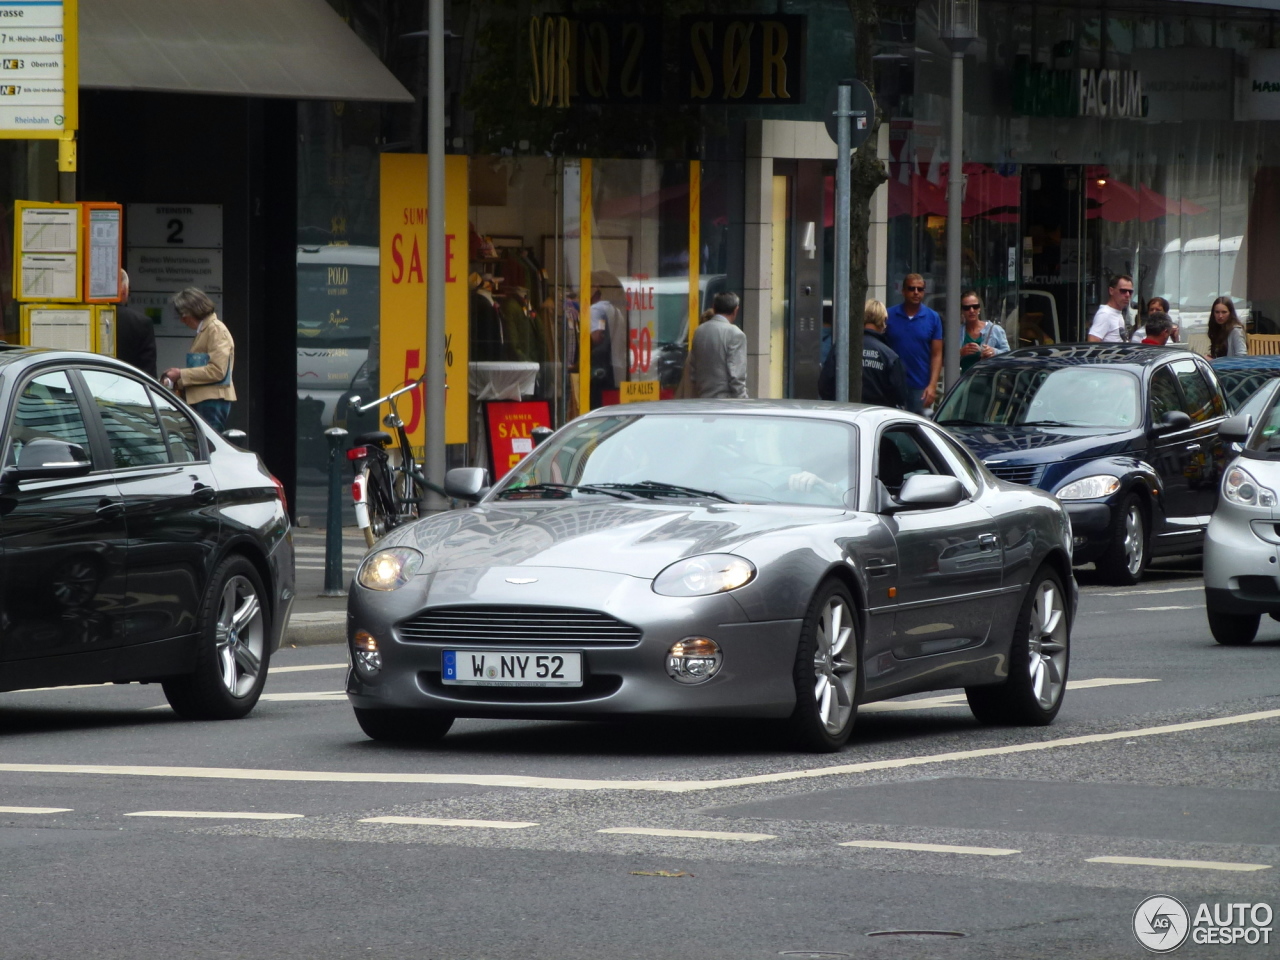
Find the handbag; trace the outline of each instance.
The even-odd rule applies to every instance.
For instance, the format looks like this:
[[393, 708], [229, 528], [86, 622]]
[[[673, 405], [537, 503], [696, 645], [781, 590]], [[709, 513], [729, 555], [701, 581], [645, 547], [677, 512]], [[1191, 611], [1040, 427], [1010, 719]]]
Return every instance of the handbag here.
[[[209, 354], [204, 352], [193, 353], [186, 354], [186, 367], [193, 368], [207, 366], [210, 360]], [[224, 377], [216, 383], [204, 385], [225, 386], [230, 385], [232, 374], [231, 364], [228, 368]]]

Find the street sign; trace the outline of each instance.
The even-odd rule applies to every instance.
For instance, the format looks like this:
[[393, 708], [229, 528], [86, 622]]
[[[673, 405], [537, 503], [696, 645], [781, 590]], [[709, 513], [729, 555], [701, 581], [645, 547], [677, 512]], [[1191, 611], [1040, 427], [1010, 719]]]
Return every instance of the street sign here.
[[32, 139], [69, 137], [78, 125], [77, 0], [6, 0], [0, 3], [3, 27], [0, 31], [0, 138]]
[[[875, 115], [875, 102], [870, 90], [862, 81], [856, 80], [841, 81], [850, 85], [852, 94], [851, 121], [851, 149], [856, 150], [869, 138]], [[828, 92], [824, 112], [826, 130], [833, 142], [838, 142], [837, 119], [835, 115], [837, 108], [838, 85]]]

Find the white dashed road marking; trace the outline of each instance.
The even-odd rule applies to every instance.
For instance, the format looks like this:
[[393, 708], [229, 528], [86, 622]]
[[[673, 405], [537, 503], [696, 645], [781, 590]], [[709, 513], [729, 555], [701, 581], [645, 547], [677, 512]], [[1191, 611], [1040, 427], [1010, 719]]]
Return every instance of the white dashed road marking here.
[[212, 819], [278, 820], [304, 818], [303, 814], [285, 813], [229, 812], [211, 811], [176, 811], [154, 810], [127, 813], [123, 816], [137, 817]]
[[360, 823], [420, 825], [474, 828], [507, 829], [520, 829], [537, 826], [537, 822], [436, 818], [428, 818], [397, 816], [384, 816], [362, 819]]
[[263, 693], [259, 699], [266, 701], [347, 701], [346, 691], [317, 691], [311, 692]]
[[838, 846], [849, 847], [957, 854], [993, 856], [1006, 856], [1021, 853], [1019, 849], [994, 848], [937, 844], [864, 840], [842, 842]]
[[270, 665], [269, 670], [269, 675], [285, 673], [338, 669], [345, 669], [349, 666], [346, 662], [338, 663], [307, 665], [281, 666]]
[[596, 833], [607, 834], [619, 834], [663, 837], [755, 842], [776, 839], [775, 835], [741, 832], [725, 832], [635, 827], [618, 827], [599, 830]]
[[[894, 712], [921, 709], [932, 709], [952, 707], [968, 707], [965, 694], [959, 694], [906, 700], [896, 700], [876, 702], [859, 707], [859, 713]], [[1098, 678], [1094, 679], [1068, 681], [1067, 686], [1069, 690], [1094, 688], [1143, 683], [1160, 682], [1154, 678]]]
[[1112, 864], [1225, 871], [1250, 872], [1271, 869], [1271, 865], [1260, 864], [1207, 861], [1149, 858], [1120, 856], [1114, 857], [1103, 856], [1089, 859], [1085, 862]]
[[37, 807], [11, 806], [0, 806], [0, 813], [23, 814], [50, 814], [66, 812], [73, 812], [71, 808]]
[[1126, 597], [1163, 594], [1184, 592], [1203, 591], [1203, 584], [1195, 586], [1164, 588], [1141, 590], [1128, 590], [1112, 592], [1101, 592], [1087, 589], [1081, 592], [1085, 595], [1111, 597]]
[[1151, 612], [1200, 609], [1204, 608], [1205, 604], [1197, 604], [1193, 605], [1175, 605], [1163, 606], [1141, 607], [1131, 608], [1133, 612]]
[[712, 780], [600, 780], [492, 774], [394, 773], [227, 768], [184, 766], [133, 766], [125, 765], [0, 763], [0, 772], [162, 777], [289, 782], [332, 782], [442, 784], [563, 790], [646, 791], [680, 793], [707, 791], [755, 784], [787, 782], [882, 770], [899, 769], [986, 757], [1003, 756], [1173, 734], [1280, 719], [1280, 708], [1224, 717], [1103, 733], [950, 752]]

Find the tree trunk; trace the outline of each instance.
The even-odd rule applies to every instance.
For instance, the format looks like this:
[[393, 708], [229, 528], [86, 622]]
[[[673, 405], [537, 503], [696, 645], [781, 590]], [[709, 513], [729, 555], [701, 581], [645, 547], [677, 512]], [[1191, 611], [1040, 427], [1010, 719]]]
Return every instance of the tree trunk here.
[[[863, 309], [858, 308], [866, 302], [868, 286], [868, 235], [871, 221], [870, 206], [874, 193], [887, 178], [884, 165], [877, 155], [878, 131], [883, 117], [877, 108], [870, 135], [861, 148], [855, 152], [851, 166], [850, 215], [850, 233], [851, 239], [849, 296], [850, 306], [849, 329], [849, 402], [860, 402], [862, 397], [862, 375]], [[857, 77], [875, 94], [873, 61], [874, 45], [879, 22], [876, 0], [848, 0], [854, 31], [854, 60]]]

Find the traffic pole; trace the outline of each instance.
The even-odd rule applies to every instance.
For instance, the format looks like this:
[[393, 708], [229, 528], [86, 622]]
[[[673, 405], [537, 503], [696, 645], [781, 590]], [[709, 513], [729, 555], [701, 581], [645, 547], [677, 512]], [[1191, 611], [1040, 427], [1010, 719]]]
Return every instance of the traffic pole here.
[[348, 431], [337, 426], [324, 431], [329, 447], [329, 481], [325, 557], [325, 572], [323, 596], [330, 597], [343, 596], [346, 592], [343, 582], [342, 495], [342, 467], [344, 458], [339, 455], [345, 450]]

